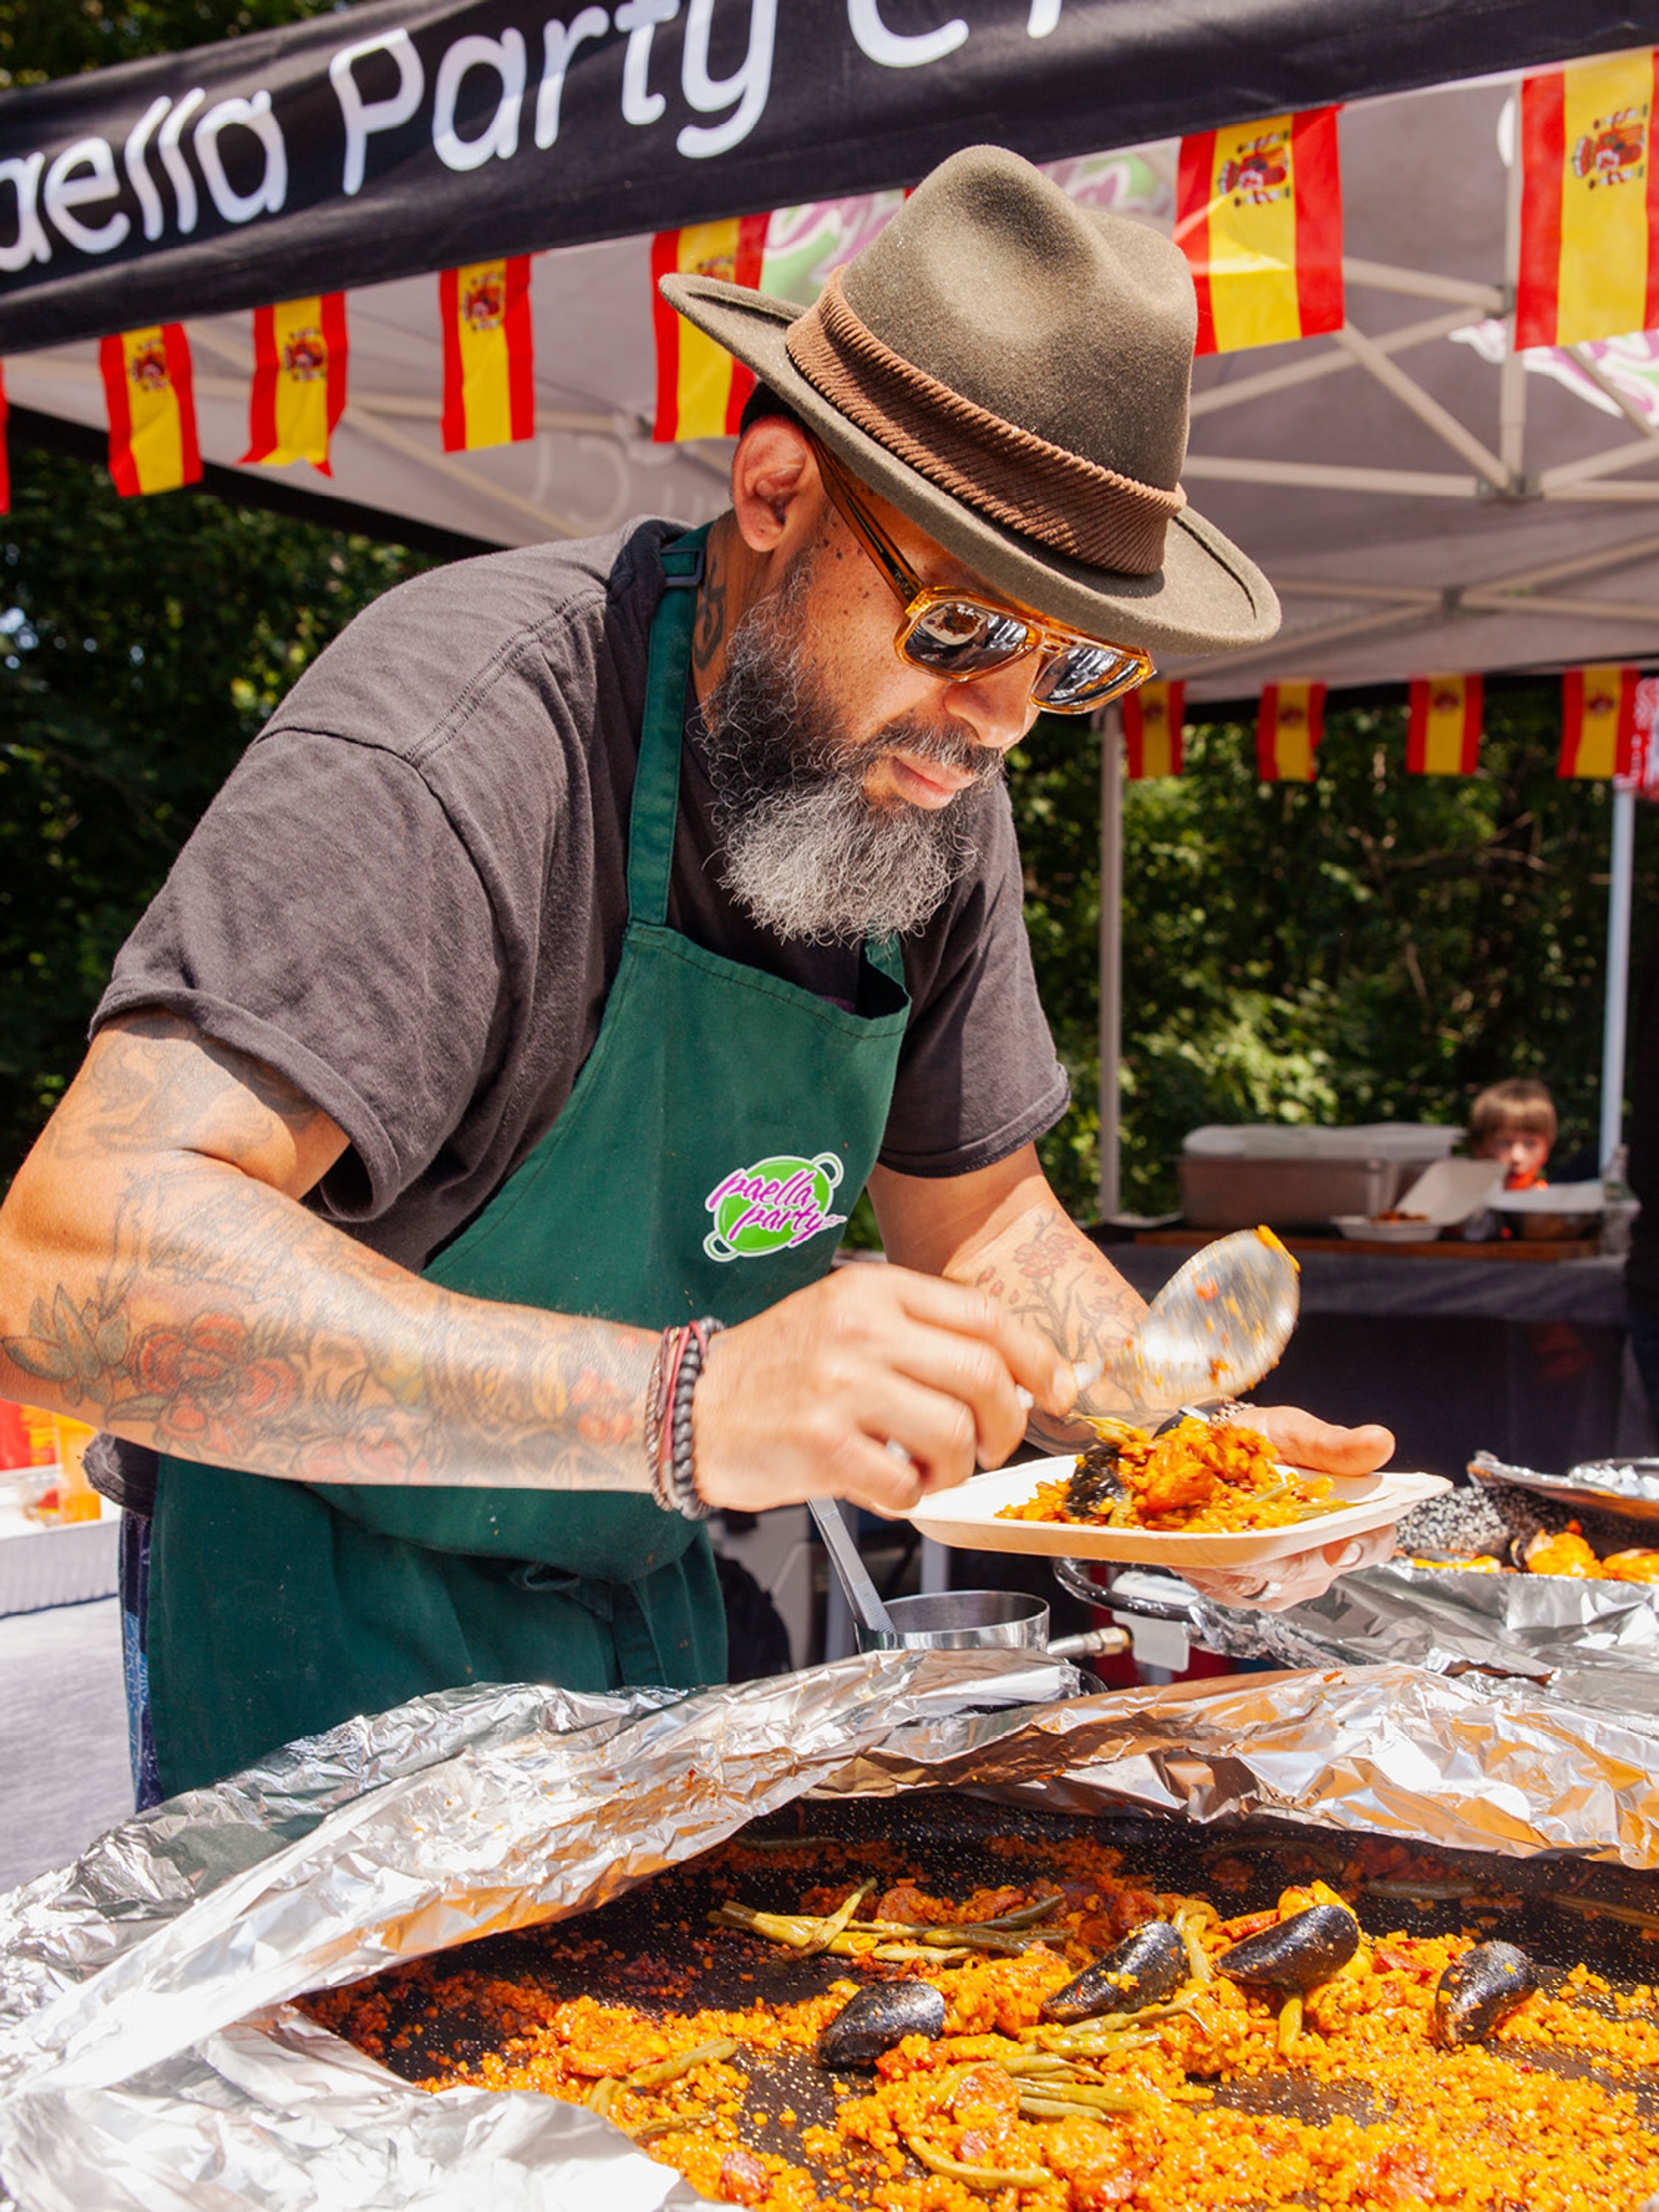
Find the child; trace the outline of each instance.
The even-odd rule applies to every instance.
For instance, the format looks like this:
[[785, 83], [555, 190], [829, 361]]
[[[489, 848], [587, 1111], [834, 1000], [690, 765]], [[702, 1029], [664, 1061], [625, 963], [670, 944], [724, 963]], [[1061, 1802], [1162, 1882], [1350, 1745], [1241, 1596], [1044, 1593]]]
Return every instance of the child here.
[[[1546, 1185], [1543, 1170], [1557, 1133], [1557, 1115], [1547, 1085], [1533, 1079], [1510, 1079], [1486, 1087], [1475, 1097], [1470, 1115], [1470, 1152], [1474, 1158], [1504, 1161], [1506, 1170], [1504, 1188], [1516, 1191]], [[1490, 1207], [1484, 1207], [1464, 1221], [1453, 1233], [1467, 1241], [1484, 1241], [1511, 1233]]]
[[1470, 1148], [1473, 1158], [1504, 1161], [1506, 1170], [1504, 1188], [1510, 1191], [1547, 1186], [1544, 1170], [1558, 1131], [1558, 1119], [1550, 1092], [1542, 1082], [1530, 1079], [1511, 1079], [1487, 1086], [1474, 1099], [1470, 1115]]

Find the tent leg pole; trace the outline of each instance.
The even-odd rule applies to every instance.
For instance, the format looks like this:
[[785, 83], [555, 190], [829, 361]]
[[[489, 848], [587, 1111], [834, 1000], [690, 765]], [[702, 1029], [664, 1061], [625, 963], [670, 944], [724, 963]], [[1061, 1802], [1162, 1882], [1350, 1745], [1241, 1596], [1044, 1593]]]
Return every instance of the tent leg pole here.
[[1121, 1211], [1120, 1083], [1121, 1023], [1122, 800], [1122, 719], [1115, 705], [1107, 708], [1102, 722], [1099, 973], [1099, 1210], [1103, 1221]]
[[1615, 787], [1613, 796], [1609, 898], [1599, 1154], [1602, 1173], [1609, 1172], [1621, 1142], [1633, 871], [1634, 791]]

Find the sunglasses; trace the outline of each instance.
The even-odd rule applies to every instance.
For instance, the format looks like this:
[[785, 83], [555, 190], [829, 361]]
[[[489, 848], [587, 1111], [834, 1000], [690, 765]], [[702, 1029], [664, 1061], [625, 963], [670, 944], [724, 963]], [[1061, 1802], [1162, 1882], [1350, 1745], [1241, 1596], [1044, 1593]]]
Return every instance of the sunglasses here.
[[1152, 675], [1153, 661], [1144, 650], [1097, 640], [1017, 607], [990, 602], [971, 593], [928, 586], [915, 573], [868, 508], [847, 470], [817, 438], [811, 440], [827, 496], [893, 590], [903, 610], [894, 647], [900, 659], [950, 682], [972, 681], [1036, 651], [1042, 655], [1030, 696], [1042, 710], [1058, 714], [1084, 713], [1135, 688]]

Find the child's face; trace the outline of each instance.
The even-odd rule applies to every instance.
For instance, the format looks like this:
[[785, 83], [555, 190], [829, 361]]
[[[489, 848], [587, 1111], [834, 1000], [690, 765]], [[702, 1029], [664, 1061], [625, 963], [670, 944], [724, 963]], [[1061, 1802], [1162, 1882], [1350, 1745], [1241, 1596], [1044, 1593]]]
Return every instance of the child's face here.
[[1512, 1184], [1532, 1180], [1540, 1172], [1547, 1159], [1551, 1147], [1549, 1139], [1540, 1133], [1509, 1125], [1501, 1125], [1478, 1139], [1474, 1148], [1475, 1157], [1504, 1162], [1507, 1178]]

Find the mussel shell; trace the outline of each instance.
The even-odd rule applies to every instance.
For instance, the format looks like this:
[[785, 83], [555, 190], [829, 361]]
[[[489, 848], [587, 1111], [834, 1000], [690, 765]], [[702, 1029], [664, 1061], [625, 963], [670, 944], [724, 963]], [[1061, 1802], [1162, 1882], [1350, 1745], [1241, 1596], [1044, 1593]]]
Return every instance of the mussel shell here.
[[927, 1982], [909, 1978], [872, 1984], [860, 1990], [822, 2030], [816, 2051], [820, 2063], [836, 2069], [872, 2066], [876, 2059], [908, 2035], [919, 2034], [935, 2040], [944, 2031], [947, 2008], [942, 1992]]
[[1438, 2040], [1449, 2046], [1480, 2039], [1503, 2023], [1538, 1986], [1538, 1973], [1530, 1958], [1517, 1947], [1500, 1941], [1481, 1942], [1445, 1969], [1436, 1989], [1435, 2015]]
[[1089, 1513], [1107, 1510], [1127, 1493], [1115, 1468], [1120, 1450], [1116, 1443], [1103, 1439], [1091, 1444], [1079, 1458], [1067, 1485], [1065, 1502], [1067, 1510], [1074, 1513]]
[[1154, 1919], [1145, 1923], [1045, 2001], [1040, 2014], [1044, 2021], [1067, 2024], [1105, 2014], [1128, 2013], [1159, 2002], [1188, 1978], [1190, 1969], [1186, 1947], [1180, 1932], [1168, 1920]]
[[1237, 1981], [1286, 1991], [1303, 1991], [1330, 1978], [1355, 1954], [1359, 1940], [1358, 1924], [1353, 1915], [1340, 1906], [1320, 1903], [1238, 1943], [1216, 1959], [1218, 1969]]

